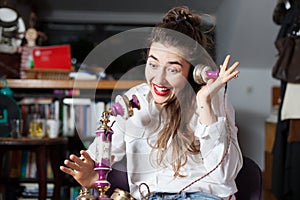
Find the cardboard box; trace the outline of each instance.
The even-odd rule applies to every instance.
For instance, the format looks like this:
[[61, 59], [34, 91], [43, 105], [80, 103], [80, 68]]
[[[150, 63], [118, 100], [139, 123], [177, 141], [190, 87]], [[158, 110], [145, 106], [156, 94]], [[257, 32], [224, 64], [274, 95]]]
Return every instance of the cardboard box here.
[[56, 46], [52, 46], [38, 47], [33, 50], [34, 69], [45, 69], [56, 70], [54, 69], [63, 70], [71, 70], [71, 56], [70, 45], [54, 45]]

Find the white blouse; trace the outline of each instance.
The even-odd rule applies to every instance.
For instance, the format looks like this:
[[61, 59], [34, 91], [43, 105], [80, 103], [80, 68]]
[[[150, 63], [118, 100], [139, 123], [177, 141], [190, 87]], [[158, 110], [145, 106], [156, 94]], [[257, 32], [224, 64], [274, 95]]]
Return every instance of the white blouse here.
[[[159, 112], [152, 101], [148, 101], [149, 86], [145, 83], [132, 88], [125, 93], [130, 99], [134, 93], [137, 97], [141, 106], [140, 110], [134, 109], [134, 115], [130, 118], [126, 120], [119, 116], [110, 118], [111, 122], [115, 121], [112, 127], [114, 133], [112, 137], [112, 154], [114, 157], [114, 162], [119, 161], [126, 155], [127, 159], [127, 169], [130, 192], [135, 198], [140, 199], [139, 186], [142, 182], [148, 185], [151, 192], [165, 192], [176, 193], [193, 181], [201, 177], [216, 167], [211, 173], [189, 187], [184, 191], [189, 192], [203, 192], [212, 194], [226, 199], [232, 195], [237, 192], [235, 181], [237, 175], [242, 166], [242, 156], [237, 137], [237, 133], [238, 129], [235, 125], [235, 117], [233, 108], [225, 97], [225, 110], [224, 108], [224, 89], [219, 92], [212, 100], [212, 107], [218, 120], [215, 123], [208, 126], [200, 124], [196, 112], [190, 123], [191, 128], [195, 131], [195, 135], [200, 143], [200, 154], [189, 156], [187, 164], [180, 168], [180, 174], [185, 177], [174, 177], [174, 172], [172, 168], [171, 162], [167, 155], [167, 165], [163, 167], [159, 165], [155, 162], [155, 156], [150, 154], [151, 150], [149, 143], [154, 144], [158, 131], [157, 126], [159, 122]], [[89, 147], [88, 151], [92, 158], [95, 159], [95, 141], [97, 137]], [[220, 163], [226, 150], [229, 150], [223, 161]], [[228, 134], [230, 134], [230, 144], [228, 147]], [[226, 122], [225, 111], [229, 123]], [[228, 130], [228, 124], [230, 128], [230, 133]], [[164, 122], [165, 121], [161, 121], [161, 126]]]

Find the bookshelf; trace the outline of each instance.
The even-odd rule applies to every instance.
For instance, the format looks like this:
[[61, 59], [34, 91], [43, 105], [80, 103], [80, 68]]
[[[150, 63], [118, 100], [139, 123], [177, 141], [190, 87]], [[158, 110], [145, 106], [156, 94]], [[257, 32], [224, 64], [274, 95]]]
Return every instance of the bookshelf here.
[[[0, 151], [3, 156], [5, 152], [18, 150], [25, 151], [31, 151], [35, 153], [36, 159], [36, 165], [38, 177], [39, 177], [37, 181], [39, 185], [38, 196], [41, 199], [46, 199], [46, 193], [47, 191], [46, 186], [48, 178], [47, 177], [47, 165], [45, 165], [49, 159], [51, 160], [51, 164], [54, 175], [54, 180], [55, 186], [53, 195], [53, 199], [60, 199], [60, 190], [62, 183], [62, 173], [59, 169], [58, 166], [62, 163], [64, 154], [64, 148], [67, 143], [67, 138], [52, 138], [54, 139], [47, 138], [39, 139], [21, 138], [17, 139], [13, 138], [0, 138]], [[18, 161], [15, 156], [12, 161]], [[18, 165], [18, 163], [15, 164]]]

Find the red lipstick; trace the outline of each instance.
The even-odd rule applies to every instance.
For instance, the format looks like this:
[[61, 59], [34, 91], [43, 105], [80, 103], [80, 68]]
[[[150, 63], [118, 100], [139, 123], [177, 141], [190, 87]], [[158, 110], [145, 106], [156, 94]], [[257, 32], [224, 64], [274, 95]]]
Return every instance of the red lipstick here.
[[152, 86], [156, 95], [160, 96], [164, 96], [169, 94], [171, 91], [172, 90], [166, 87], [160, 86], [159, 86], [155, 84], [152, 83]]

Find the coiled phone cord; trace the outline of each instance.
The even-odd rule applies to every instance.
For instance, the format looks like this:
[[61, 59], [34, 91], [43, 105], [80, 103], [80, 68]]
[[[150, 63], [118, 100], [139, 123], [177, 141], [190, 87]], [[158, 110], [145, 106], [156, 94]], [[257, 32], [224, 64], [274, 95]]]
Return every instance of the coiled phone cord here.
[[174, 198], [185, 190], [192, 185], [201, 180], [210, 174], [218, 168], [222, 163], [225, 159], [228, 154], [231, 141], [231, 135], [230, 124], [227, 116], [226, 107], [226, 102], [225, 104], [227, 89], [227, 82], [225, 85], [224, 96], [223, 95], [224, 104], [224, 109], [227, 131], [227, 145], [224, 153], [221, 159], [217, 164], [215, 167], [205, 174], [199, 178], [193, 181], [189, 184], [180, 190]]

